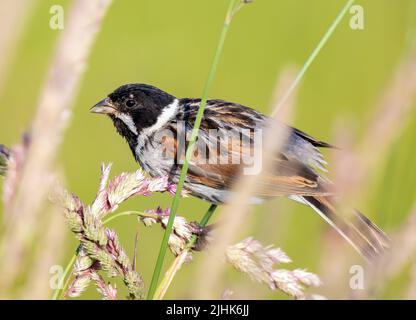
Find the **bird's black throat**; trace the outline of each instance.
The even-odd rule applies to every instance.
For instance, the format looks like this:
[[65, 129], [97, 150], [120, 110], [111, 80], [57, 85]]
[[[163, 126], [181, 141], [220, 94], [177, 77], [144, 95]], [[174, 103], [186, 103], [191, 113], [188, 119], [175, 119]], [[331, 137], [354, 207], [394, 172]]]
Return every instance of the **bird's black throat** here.
[[122, 137], [126, 139], [132, 152], [134, 157], [136, 158], [135, 150], [137, 146], [138, 142], [138, 136], [129, 129], [125, 123], [121, 120], [112, 115], [110, 115], [110, 116], [117, 131]]

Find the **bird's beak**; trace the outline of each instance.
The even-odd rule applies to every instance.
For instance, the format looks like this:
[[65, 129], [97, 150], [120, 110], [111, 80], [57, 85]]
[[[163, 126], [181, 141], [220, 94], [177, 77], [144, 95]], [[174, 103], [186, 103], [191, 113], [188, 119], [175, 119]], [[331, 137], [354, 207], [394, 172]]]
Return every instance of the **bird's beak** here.
[[116, 108], [114, 106], [111, 102], [109, 98], [107, 97], [99, 102], [90, 109], [90, 112], [94, 113], [107, 114], [113, 114], [116, 112]]

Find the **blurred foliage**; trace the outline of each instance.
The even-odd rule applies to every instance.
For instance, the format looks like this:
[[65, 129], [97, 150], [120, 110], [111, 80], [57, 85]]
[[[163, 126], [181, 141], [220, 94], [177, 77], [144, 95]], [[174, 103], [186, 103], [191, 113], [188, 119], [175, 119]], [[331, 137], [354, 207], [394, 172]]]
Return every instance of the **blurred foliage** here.
[[[113, 173], [134, 170], [137, 166], [126, 143], [118, 136], [109, 120], [89, 113], [88, 109], [120, 84], [136, 82], [153, 84], [179, 97], [197, 97], [201, 94], [228, 2], [222, 0], [198, 1], [136, 0], [114, 1], [97, 40], [75, 106], [70, 127], [61, 146], [60, 161], [64, 169], [69, 189], [75, 191], [83, 199], [93, 199], [99, 176], [99, 163], [114, 162]], [[353, 31], [345, 19], [307, 73], [300, 87], [294, 125], [316, 137], [331, 142], [333, 138], [334, 124], [339, 118], [346, 118], [352, 122], [358, 138], [365, 130], [374, 106], [415, 34], [409, 13], [413, 0], [357, 0], [365, 9], [365, 29]], [[301, 65], [310, 53], [343, 5], [345, 0], [257, 0], [238, 15], [231, 28], [211, 96], [238, 102], [268, 113], [273, 89], [279, 73], [287, 64]], [[39, 0], [21, 39], [6, 85], [0, 98], [0, 142], [9, 145], [15, 143], [30, 124], [59, 31], [49, 29], [50, 5], [61, 4], [67, 9], [70, 2], [58, 0]], [[416, 176], [416, 151], [413, 146], [416, 133], [416, 115], [403, 124], [406, 128], [385, 159], [380, 159], [377, 180], [362, 198], [361, 203], [354, 204], [389, 230], [400, 224], [409, 212], [415, 198]], [[320, 274], [320, 252], [324, 239], [322, 235], [327, 226], [311, 209], [283, 199], [256, 207], [249, 233], [264, 243], [273, 243], [282, 247], [299, 267], [305, 267]], [[140, 229], [139, 256], [138, 266], [148, 286], [162, 236], [158, 228]], [[251, 287], [249, 298], [272, 298], [281, 297], [231, 270], [223, 284], [237, 293]], [[190, 283], [199, 261], [196, 254], [195, 263], [186, 266], [178, 275], [168, 293], [168, 298], [188, 298], [194, 289]], [[131, 256], [136, 228], [131, 217], [114, 222], [111, 226], [118, 230], [123, 244]], [[168, 207], [172, 200], [167, 194], [154, 197], [135, 199], [120, 208], [141, 210], [158, 206]], [[197, 199], [189, 198], [182, 201], [179, 212], [191, 220], [199, 220], [209, 205]], [[75, 247], [74, 239], [65, 249], [70, 257]], [[389, 293], [388, 298], [400, 298], [399, 294]], [[98, 297], [91, 289], [89, 297]]]

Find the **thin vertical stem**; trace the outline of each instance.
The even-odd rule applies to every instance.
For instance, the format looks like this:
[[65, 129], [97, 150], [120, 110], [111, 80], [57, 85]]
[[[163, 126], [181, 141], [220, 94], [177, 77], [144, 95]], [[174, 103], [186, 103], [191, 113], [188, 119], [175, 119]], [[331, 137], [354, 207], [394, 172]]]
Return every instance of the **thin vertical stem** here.
[[54, 300], [59, 300], [60, 295], [61, 291], [63, 293], [65, 288], [67, 287], [65, 283], [64, 285], [64, 281], [67, 277], [69, 273], [71, 268], [74, 264], [77, 256], [77, 253], [75, 253], [71, 258], [71, 259], [68, 263], [65, 269], [61, 279], [60, 282], [61, 285], [62, 283], [62, 288], [56, 288], [51, 299]]
[[168, 241], [171, 233], [176, 213], [179, 205], [180, 197], [182, 191], [189, 165], [189, 162], [191, 158], [198, 133], [199, 128], [208, 96], [209, 91], [212, 85], [218, 65], [228, 30], [233, 17], [239, 7], [236, 8], [236, 0], [230, 0], [229, 6], [227, 12], [222, 30], [214, 57], [202, 95], [201, 101], [196, 118], [188, 148], [187, 147], [185, 158], [175, 196], [172, 204], [169, 218], [161, 245], [158, 257], [154, 271], [148, 294], [148, 299], [153, 299], [157, 286], [161, 272], [168, 245]]
[[281, 107], [285, 104], [287, 100], [294, 90], [299, 84], [301, 80], [312, 63], [318, 55], [329, 39], [351, 6], [356, 0], [348, 0], [346, 4], [335, 19], [326, 32], [316, 47], [312, 52], [300, 70], [298, 74], [289, 88], [285, 94], [279, 102], [273, 114], [274, 116], [278, 112]]
[[[191, 239], [185, 249], [177, 256], [172, 264], [167, 271], [165, 275], [157, 289], [154, 296], [155, 300], [161, 300], [165, 295], [175, 275], [179, 271], [183, 264], [185, 262], [189, 252], [194, 245], [198, 237], [199, 236], [193, 235]], [[212, 204], [205, 214], [200, 223], [200, 227], [205, 227], [217, 208], [217, 205]]]

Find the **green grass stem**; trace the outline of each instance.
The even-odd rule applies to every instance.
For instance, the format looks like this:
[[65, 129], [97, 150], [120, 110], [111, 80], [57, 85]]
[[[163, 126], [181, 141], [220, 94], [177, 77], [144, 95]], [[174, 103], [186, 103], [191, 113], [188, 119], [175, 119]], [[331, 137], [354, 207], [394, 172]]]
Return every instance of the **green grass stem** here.
[[293, 92], [296, 87], [297, 87], [307, 71], [322, 49], [328, 41], [341, 21], [355, 1], [356, 0], [348, 0], [346, 4], [342, 9], [338, 15], [330, 26], [325, 33], [302, 67], [291, 85], [279, 102], [273, 114], [274, 116], [278, 112], [281, 107], [285, 104], [287, 100]]
[[205, 106], [208, 98], [208, 94], [213, 82], [224, 45], [227, 33], [232, 19], [235, 14], [241, 7], [242, 2], [240, 0], [236, 6], [237, 0], [230, 0], [226, 16], [212, 64], [208, 76], [202, 95], [200, 104], [185, 157], [175, 196], [172, 203], [169, 220], [165, 230], [156, 264], [152, 278], [147, 299], [153, 299], [162, 269], [168, 245], [168, 241], [172, 230], [173, 224], [180, 200], [180, 196], [182, 191], [189, 165], [198, 133], [199, 128], [202, 118]]

